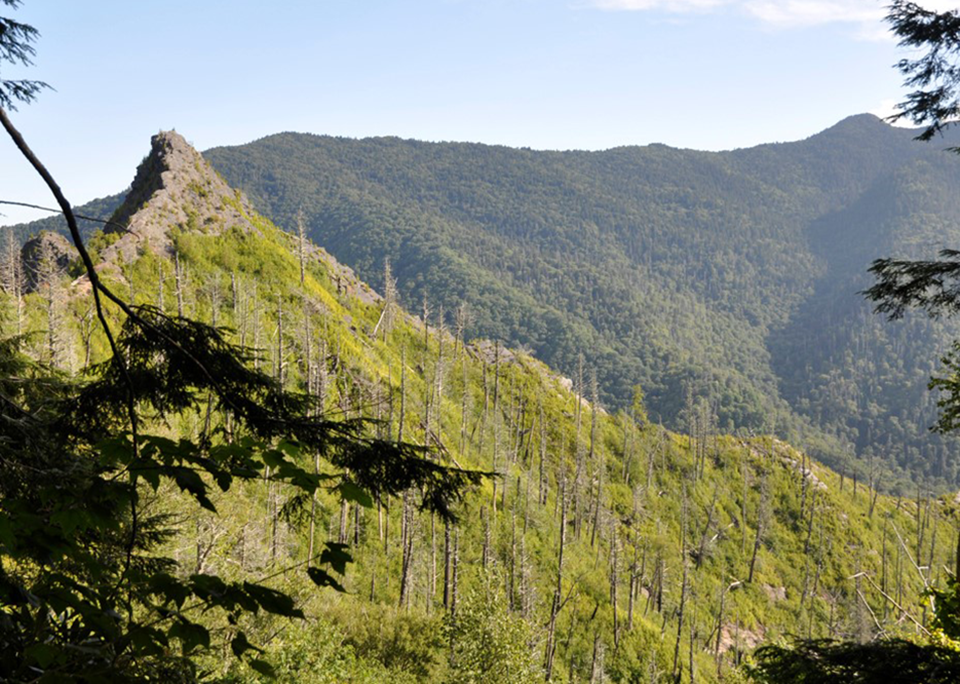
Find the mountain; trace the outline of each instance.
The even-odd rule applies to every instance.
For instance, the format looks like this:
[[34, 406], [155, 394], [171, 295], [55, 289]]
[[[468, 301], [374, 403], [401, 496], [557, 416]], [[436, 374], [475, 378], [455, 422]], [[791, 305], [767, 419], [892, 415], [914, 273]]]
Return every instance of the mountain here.
[[281, 227], [294, 231], [300, 211], [309, 235], [365, 280], [382, 289], [385, 259], [391, 262], [402, 302], [416, 311], [423, 301], [449, 315], [466, 303], [466, 336], [484, 336], [524, 348], [568, 375], [576, 374], [582, 352], [588, 376], [595, 372], [604, 404], [628, 407], [639, 384], [653, 419], [675, 429], [689, 429], [702, 404], [724, 431], [776, 432], [851, 475], [910, 491], [912, 478], [940, 486], [957, 484], [959, 441], [929, 433], [936, 416], [936, 397], [925, 389], [943, 351], [960, 329], [955, 323], [912, 316], [892, 325], [874, 316], [858, 292], [871, 283], [865, 271], [873, 259], [888, 256], [929, 257], [958, 242], [960, 163], [939, 144], [917, 144], [913, 131], [889, 127], [870, 115], [854, 116], [806, 140], [710, 154], [655, 145], [590, 152], [555, 152], [461, 143], [427, 143], [395, 138], [348, 139], [283, 132], [242, 146], [209, 150], [204, 157]]
[[[639, 401], [627, 411], [606, 410], [587, 372], [569, 380], [526, 352], [481, 339], [469, 344], [458, 327], [447, 327], [435, 307], [423, 320], [398, 309], [390, 286], [379, 295], [325, 250], [280, 230], [254, 210], [255, 201], [229, 187], [179, 135], [157, 135], [122, 208], [106, 229], [90, 236], [100, 274], [116, 293], [220, 326], [232, 341], [260, 350], [250, 359], [290, 388], [314, 396], [318, 409], [331, 416], [375, 418], [370, 428], [385, 437], [420, 443], [442, 462], [497, 473], [467, 495], [453, 527], [420, 510], [417, 490], [391, 501], [326, 489], [311, 505], [280, 484], [254, 480], [215, 498], [218, 515], [189, 506], [191, 497], [173, 487], [144, 494], [155, 512], [168, 514], [178, 531], [166, 544], [178, 578], [215, 572], [230, 579], [257, 578], [296, 596], [307, 618], [291, 622], [260, 613], [233, 625], [199, 614], [216, 641], [194, 657], [204, 670], [230, 681], [266, 681], [228, 653], [226, 643], [239, 628], [288, 681], [541, 681], [549, 661], [553, 681], [672, 681], [678, 671], [708, 683], [737, 667], [756, 644], [793, 634], [845, 638], [914, 633], [907, 616], [921, 620], [921, 593], [953, 556], [954, 503], [950, 499], [889, 497], [834, 472], [780, 439], [722, 435], [706, 404], [696, 406], [688, 436], [671, 432], [649, 419]], [[36, 291], [25, 295], [21, 326], [28, 331], [57, 332], [58, 344], [34, 343], [33, 354], [68, 373], [103, 360], [109, 351], [100, 330], [90, 327], [88, 289], [71, 264], [66, 274], [49, 271]], [[318, 589], [298, 573], [314, 553], [315, 537], [346, 543], [353, 560], [341, 579], [347, 594]], [[207, 435], [216, 443], [234, 438], [229, 412], [210, 404], [204, 413], [146, 419], [171, 437]], [[13, 294], [0, 291], [2, 309], [10, 312]]]
[[960, 162], [937, 146], [915, 143], [912, 131], [888, 127], [873, 116], [854, 116], [804, 141], [712, 154], [657, 145], [618, 148], [600, 152], [543, 152], [466, 144], [434, 144], [388, 138], [357, 140], [282, 133], [242, 146], [209, 150], [205, 156], [232, 183], [241, 188], [280, 225], [291, 229], [301, 209], [312, 236], [371, 283], [380, 283], [384, 258], [391, 258], [403, 300], [415, 308], [424, 298], [451, 311], [462, 302], [469, 304], [469, 332], [524, 345], [548, 363], [572, 374], [580, 352], [597, 372], [604, 401], [621, 407], [630, 403], [636, 383], [643, 387], [652, 415], [674, 428], [687, 427], [694, 404], [708, 402], [723, 430], [774, 431], [806, 445], [824, 460], [865, 477], [881, 462], [900, 475], [956, 482], [956, 441], [929, 434], [937, 409], [925, 385], [956, 325], [913, 318], [891, 326], [873, 316], [857, 293], [870, 283], [865, 271], [875, 257], [928, 256], [958, 241]]

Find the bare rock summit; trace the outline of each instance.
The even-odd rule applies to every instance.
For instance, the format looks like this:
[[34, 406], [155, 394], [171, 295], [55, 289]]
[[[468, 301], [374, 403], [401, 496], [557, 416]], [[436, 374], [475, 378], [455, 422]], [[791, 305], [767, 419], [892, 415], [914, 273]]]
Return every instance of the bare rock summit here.
[[254, 212], [245, 196], [229, 187], [216, 173], [205, 159], [176, 131], [166, 131], [152, 137], [150, 152], [139, 165], [133, 182], [124, 202], [112, 216], [105, 232], [123, 235], [103, 253], [104, 261], [112, 261], [118, 257], [126, 261], [132, 260], [139, 251], [150, 249], [157, 253], [168, 253], [172, 244], [169, 233], [172, 228], [216, 234], [234, 227], [253, 229], [249, 218]]

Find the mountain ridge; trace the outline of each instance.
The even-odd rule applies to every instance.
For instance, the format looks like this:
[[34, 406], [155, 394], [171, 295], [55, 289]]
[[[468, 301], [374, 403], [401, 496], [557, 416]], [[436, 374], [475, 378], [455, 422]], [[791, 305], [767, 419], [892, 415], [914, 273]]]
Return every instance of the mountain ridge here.
[[[775, 421], [782, 436], [801, 441], [830, 463], [856, 472], [880, 453], [909, 452], [909, 457], [878, 456], [902, 476], [956, 481], [957, 466], [942, 439], [925, 434], [936, 412], [923, 387], [945, 342], [956, 330], [952, 323], [931, 325], [914, 317], [899, 327], [868, 323], [868, 308], [855, 294], [866, 285], [865, 269], [873, 258], [904, 253], [933, 256], [927, 242], [960, 238], [951, 227], [960, 215], [947, 190], [957, 177], [954, 160], [912, 140], [916, 131], [889, 127], [872, 115], [854, 115], [804, 140], [722, 152], [698, 152], [663, 146], [624, 146], [602, 151], [538, 151], [469, 143], [430, 143], [390, 137], [356, 139], [308, 134], [275, 134], [238, 148], [218, 148], [205, 153], [217, 168], [280, 225], [291, 231], [302, 206], [311, 236], [381, 289], [383, 257], [391, 257], [403, 301], [416, 307], [425, 297], [451, 312], [465, 300], [473, 314], [469, 332], [524, 346], [571, 376], [581, 349], [600, 377], [601, 397], [611, 405], [626, 405], [637, 383], [643, 385], [653, 413], [675, 428], [683, 425], [691, 400], [713, 403], [724, 429], [763, 430]], [[858, 332], [879, 329], [890, 341], [872, 346], [866, 362], [848, 378], [859, 398], [850, 404], [824, 379], [865, 342], [843, 327], [852, 319]], [[909, 365], [890, 375], [884, 368], [902, 365], [890, 350], [907, 343], [920, 346]], [[911, 387], [911, 399], [893, 399], [898, 382]], [[829, 325], [822, 325], [820, 312], [830, 313]], [[806, 310], [806, 324], [793, 321]]]

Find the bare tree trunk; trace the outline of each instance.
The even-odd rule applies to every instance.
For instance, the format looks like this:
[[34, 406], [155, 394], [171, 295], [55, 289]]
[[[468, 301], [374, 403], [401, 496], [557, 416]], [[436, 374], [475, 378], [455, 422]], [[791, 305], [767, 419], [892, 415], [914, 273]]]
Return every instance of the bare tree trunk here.
[[612, 525], [610, 542], [611, 550], [610, 573], [611, 595], [611, 601], [613, 624], [613, 633], [615, 649], [619, 649], [620, 639], [620, 627], [618, 611], [618, 591], [619, 579], [618, 570], [620, 543], [615, 521]]
[[548, 682], [552, 678], [553, 665], [556, 647], [556, 624], [557, 616], [561, 608], [562, 594], [563, 564], [563, 557], [566, 538], [567, 516], [566, 481], [561, 479], [559, 496], [561, 500], [561, 519], [556, 581], [548, 628], [545, 661], [545, 678]]
[[637, 591], [637, 581], [638, 541], [636, 531], [634, 534], [634, 551], [633, 560], [630, 567], [628, 602], [627, 628], [631, 632], [633, 628], [635, 599]]
[[452, 559], [451, 536], [451, 526], [449, 520], [445, 520], [444, 525], [444, 578], [443, 605], [445, 610], [449, 610], [450, 606]]
[[428, 611], [432, 605], [436, 595], [437, 577], [437, 554], [436, 531], [436, 524], [435, 515], [431, 512], [430, 522], [431, 546], [429, 588], [430, 596], [430, 600], [427, 605]]
[[[500, 374], [500, 344], [498, 339], [495, 345], [494, 380], [493, 404], [494, 437], [492, 467], [492, 472], [498, 473], [500, 441], [500, 427], [499, 396]], [[497, 487], [498, 479], [496, 475], [492, 479], [493, 494], [492, 497], [492, 513], [496, 514]]]
[[414, 518], [409, 493], [404, 496], [403, 514], [405, 532], [402, 536], [402, 561], [399, 606], [405, 609], [409, 604], [409, 600], [411, 576], [411, 568], [413, 560]]
[[543, 406], [543, 398], [541, 394], [539, 402], [539, 425], [540, 429], [539, 450], [539, 466], [538, 489], [538, 503], [542, 506], [547, 504], [548, 486], [545, 464], [547, 451], [547, 440], [545, 420]]
[[14, 301], [16, 333], [19, 337], [23, 332], [23, 273], [20, 250], [14, 236], [12, 227], [7, 227], [3, 258], [2, 284], [4, 291], [13, 297]]
[[164, 261], [162, 259], [158, 259], [157, 266], [157, 308], [162, 313], [165, 309], [165, 303], [164, 280], [163, 265]]
[[346, 500], [341, 500], [339, 523], [339, 529], [338, 542], [342, 544], [347, 543], [348, 531], [348, 525], [349, 505]]
[[179, 250], [174, 250], [175, 264], [175, 281], [177, 304], [178, 317], [184, 317], [185, 313], [184, 304], [184, 297], [185, 275], [179, 256]]
[[679, 681], [679, 675], [678, 666], [682, 668], [679, 658], [685, 607], [687, 595], [687, 578], [688, 568], [686, 542], [687, 514], [687, 503], [686, 492], [684, 488], [683, 499], [681, 509], [681, 552], [682, 568], [681, 591], [677, 616], [677, 634], [673, 662], [673, 674], [675, 681]]
[[468, 405], [469, 387], [467, 369], [467, 358], [464, 354], [461, 359], [462, 373], [462, 383], [463, 387], [462, 391], [461, 410], [460, 445], [459, 451], [462, 458], [467, 458], [467, 421]]
[[298, 244], [298, 252], [300, 276], [300, 286], [303, 287], [305, 283], [305, 262], [306, 240], [306, 231], [303, 216], [302, 207], [298, 209], [297, 218]]
[[511, 540], [507, 594], [507, 602], [509, 610], [514, 610], [516, 605], [516, 567], [517, 563], [516, 558], [517, 549], [516, 508], [514, 506], [511, 518], [512, 526]]
[[599, 632], [595, 633], [591, 663], [590, 684], [597, 684], [602, 676], [603, 666], [603, 645], [600, 640]]
[[459, 553], [459, 528], [455, 526], [454, 533], [452, 571], [452, 582], [450, 604], [450, 612], [453, 617], [456, 613], [458, 594]]
[[46, 354], [48, 363], [57, 368], [66, 369], [71, 365], [68, 360], [68, 340], [64, 334], [63, 310], [66, 305], [66, 294], [60, 284], [63, 274], [57, 263], [50, 241], [44, 240], [41, 244], [39, 259], [36, 269], [36, 280], [37, 290], [43, 299], [46, 317], [47, 333]]
[[284, 385], [284, 371], [285, 367], [284, 360], [283, 331], [283, 314], [282, 297], [278, 296], [277, 301], [278, 305], [277, 312], [277, 319], [276, 378], [281, 387]]
[[489, 562], [490, 544], [490, 538], [489, 517], [486, 513], [486, 508], [481, 508], [481, 516], [483, 524], [483, 534], [482, 561], [482, 570], [487, 570]]
[[594, 510], [593, 522], [591, 536], [591, 547], [594, 546], [600, 519], [600, 513], [602, 505], [603, 481], [604, 470], [601, 463], [599, 469], [597, 487]]
[[718, 495], [718, 489], [715, 485], [706, 523], [699, 544], [695, 566], [695, 569], [699, 570], [703, 562], [704, 556], [706, 552], [706, 546], [710, 531], [714, 523], [714, 516]]
[[758, 509], [756, 533], [749, 570], [747, 582], [752, 583], [758, 554], [762, 541], [766, 522], [768, 497], [768, 487], [765, 475], [761, 482], [761, 497]]
[[400, 397], [399, 422], [397, 442], [403, 442], [404, 438], [405, 407], [406, 399], [406, 373], [405, 350], [401, 349], [401, 377], [400, 388], [401, 392]]
[[748, 485], [747, 462], [747, 452], [745, 451], [741, 459], [742, 488], [741, 499], [741, 517], [740, 521], [741, 535], [741, 554], [746, 554], [747, 534], [747, 525], [746, 527]]

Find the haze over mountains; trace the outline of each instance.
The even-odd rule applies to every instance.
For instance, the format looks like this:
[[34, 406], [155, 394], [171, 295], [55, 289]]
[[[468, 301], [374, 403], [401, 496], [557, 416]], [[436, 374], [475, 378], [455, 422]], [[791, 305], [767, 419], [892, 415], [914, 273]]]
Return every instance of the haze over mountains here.
[[[714, 413], [721, 430], [775, 431], [805, 446], [825, 461], [867, 477], [881, 462], [904, 475], [956, 482], [957, 471], [949, 441], [927, 432], [936, 415], [935, 398], [925, 389], [938, 357], [958, 329], [954, 323], [914, 317], [890, 325], [875, 316], [857, 293], [870, 283], [866, 270], [873, 259], [886, 256], [934, 257], [939, 249], [960, 244], [960, 159], [943, 152], [946, 143], [914, 143], [912, 131], [893, 128], [868, 115], [854, 116], [807, 140], [718, 153], [674, 149], [664, 146], [624, 147], [598, 152], [549, 152], [459, 143], [427, 143], [389, 138], [355, 140], [285, 132], [241, 146], [211, 149], [204, 155], [232, 186], [241, 188], [261, 211], [283, 228], [293, 229], [301, 209], [311, 237], [373, 285], [382, 287], [384, 259], [390, 258], [405, 307], [416, 310], [425, 297], [434, 313], [441, 305], [449, 315], [464, 301], [468, 308], [468, 335], [491, 337], [525, 347], [554, 367], [573, 376], [581, 351], [588, 374], [596, 369], [602, 400], [608, 407], [630, 404], [635, 385], [642, 385], [652, 418], [681, 429]], [[106, 213], [120, 197], [80, 211]]]

